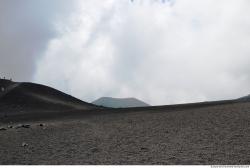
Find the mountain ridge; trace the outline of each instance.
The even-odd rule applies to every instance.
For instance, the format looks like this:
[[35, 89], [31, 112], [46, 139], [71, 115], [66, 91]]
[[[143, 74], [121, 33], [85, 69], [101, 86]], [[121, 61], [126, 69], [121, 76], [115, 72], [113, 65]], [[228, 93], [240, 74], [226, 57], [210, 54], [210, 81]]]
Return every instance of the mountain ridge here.
[[133, 97], [123, 98], [104, 97], [102, 97], [92, 102], [92, 104], [94, 104], [100, 106], [115, 108], [119, 108], [136, 107], [145, 107], [150, 106], [150, 105], [140, 100]]

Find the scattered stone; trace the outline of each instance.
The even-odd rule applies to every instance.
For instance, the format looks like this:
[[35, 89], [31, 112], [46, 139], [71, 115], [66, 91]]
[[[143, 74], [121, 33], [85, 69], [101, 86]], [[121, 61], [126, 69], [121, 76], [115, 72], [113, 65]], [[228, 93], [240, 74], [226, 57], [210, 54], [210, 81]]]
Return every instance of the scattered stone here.
[[13, 126], [11, 125], [9, 125], [8, 128], [13, 128]]
[[15, 129], [18, 129], [22, 127], [22, 125], [20, 124], [16, 126]]
[[0, 131], [8, 130], [6, 128], [2, 127], [1, 129], [0, 127]]
[[28, 144], [24, 142], [22, 143], [22, 147], [24, 147], [28, 146]]
[[171, 160], [176, 160], [176, 157], [174, 156], [168, 158]]
[[28, 124], [20, 124], [14, 128], [17, 128], [15, 129], [24, 128], [30, 128], [30, 125]]
[[5, 90], [5, 88], [3, 87], [1, 87], [1, 92], [4, 92]]
[[99, 149], [97, 148], [93, 148], [92, 147], [91, 152], [95, 153], [99, 151]]
[[23, 124], [22, 127], [25, 128], [30, 128], [30, 125], [28, 124]]
[[141, 150], [146, 151], [149, 149], [145, 147], [141, 147]]

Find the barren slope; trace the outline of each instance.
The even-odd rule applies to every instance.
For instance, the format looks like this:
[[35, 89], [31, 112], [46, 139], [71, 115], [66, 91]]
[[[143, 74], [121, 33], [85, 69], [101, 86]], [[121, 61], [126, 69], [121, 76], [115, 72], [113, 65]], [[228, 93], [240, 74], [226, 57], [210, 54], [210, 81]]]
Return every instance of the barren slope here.
[[0, 164], [210, 164], [250, 164], [250, 102], [246, 101], [234, 100], [211, 102], [206, 102], [187, 104], [149, 107], [110, 109], [102, 109], [74, 98], [51, 88], [40, 85], [25, 83], [10, 83], [5, 86], [9, 88], [1, 95], [0, 102], [0, 114], [8, 114], [0, 119]]
[[[1, 164], [250, 164], [250, 103], [233, 103], [203, 107], [182, 109], [175, 108], [171, 109], [158, 108], [152, 110], [142, 109], [133, 111], [133, 109], [117, 112], [113, 111], [102, 113], [84, 114], [73, 116], [68, 116], [63, 118], [40, 120], [30, 120], [11, 123], [2, 123], [3, 127], [8, 129], [0, 132], [0, 150]], [[14, 128], [21, 123], [24, 124], [30, 124], [31, 128]], [[15, 127], [9, 129], [7, 125]], [[24, 142], [28, 146], [22, 146]], [[39, 126], [42, 122], [43, 126]]]
[[25, 83], [13, 82], [5, 80], [0, 80], [0, 87], [4, 87], [4, 91], [0, 91], [0, 116], [7, 115], [7, 116], [14, 115], [21, 115], [25, 113], [33, 113], [31, 114], [47, 111], [53, 112], [58, 111], [62, 111], [76, 109], [88, 110], [98, 108], [97, 106], [82, 101], [64, 93], [50, 87], [33, 83]]

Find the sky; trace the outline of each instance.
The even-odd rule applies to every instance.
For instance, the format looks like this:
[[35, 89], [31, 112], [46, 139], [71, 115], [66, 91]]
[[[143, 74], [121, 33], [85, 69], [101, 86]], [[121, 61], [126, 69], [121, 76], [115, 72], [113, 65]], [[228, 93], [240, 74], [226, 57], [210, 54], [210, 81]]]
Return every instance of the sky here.
[[88, 102], [91, 102], [102, 96], [117, 97], [135, 97], [153, 105], [184, 103], [237, 98], [250, 93], [250, 0], [164, 0], [102, 0], [42, 0], [38, 1], [0, 0], [0, 76], [12, 79], [16, 81], [29, 81], [48, 85]]

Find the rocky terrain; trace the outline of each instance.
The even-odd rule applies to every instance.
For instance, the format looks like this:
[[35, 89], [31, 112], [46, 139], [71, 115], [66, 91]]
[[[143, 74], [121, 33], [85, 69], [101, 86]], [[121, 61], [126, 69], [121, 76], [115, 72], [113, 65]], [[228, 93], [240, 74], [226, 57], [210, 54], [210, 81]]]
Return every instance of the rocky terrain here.
[[[176, 164], [181, 165], [198, 164], [250, 164], [250, 102], [246, 101], [232, 100], [224, 101], [162, 106], [156, 106], [132, 108], [120, 108], [114, 109], [102, 108], [83, 102], [53, 89], [42, 85], [17, 83], [9, 83], [5, 88], [5, 94], [2, 93], [0, 99], [0, 112], [1, 116], [0, 121], [0, 164], [81, 164]], [[37, 90], [33, 90], [31, 86], [36, 86]], [[42, 89], [50, 89], [47, 93]]]

